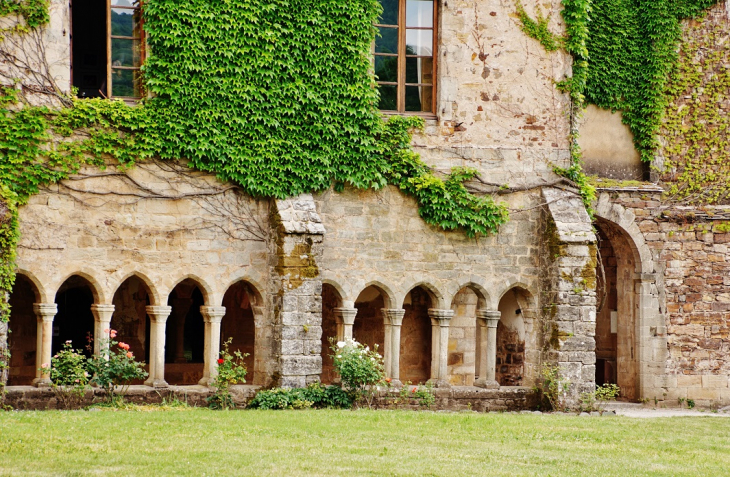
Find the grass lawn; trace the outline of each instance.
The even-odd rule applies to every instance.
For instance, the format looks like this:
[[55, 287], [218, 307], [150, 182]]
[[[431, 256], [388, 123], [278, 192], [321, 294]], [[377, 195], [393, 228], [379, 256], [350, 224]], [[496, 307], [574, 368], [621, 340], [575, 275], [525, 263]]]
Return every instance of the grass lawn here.
[[510, 414], [442, 413], [398, 411], [216, 411], [193, 409], [176, 411], [95, 411], [0, 412], [0, 475], [76, 475], [105, 474], [151, 476], [162, 475], [485, 475], [623, 475], [686, 475], [719, 476], [730, 474], [730, 419], [706, 417], [647, 419]]

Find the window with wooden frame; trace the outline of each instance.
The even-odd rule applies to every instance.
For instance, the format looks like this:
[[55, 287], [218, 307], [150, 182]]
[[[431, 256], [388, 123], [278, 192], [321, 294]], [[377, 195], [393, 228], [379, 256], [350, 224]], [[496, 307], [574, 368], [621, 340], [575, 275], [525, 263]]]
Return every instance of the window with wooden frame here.
[[376, 26], [379, 32], [374, 44], [374, 71], [380, 94], [379, 109], [385, 112], [402, 113], [418, 113], [435, 116], [436, 108], [436, 67], [438, 2], [431, 0], [380, 0], [383, 12]]
[[119, 98], [130, 100], [140, 99], [143, 95], [140, 70], [145, 54], [142, 12], [142, 0], [72, 0], [71, 6], [72, 10], [72, 85], [77, 88], [79, 97], [96, 97]]

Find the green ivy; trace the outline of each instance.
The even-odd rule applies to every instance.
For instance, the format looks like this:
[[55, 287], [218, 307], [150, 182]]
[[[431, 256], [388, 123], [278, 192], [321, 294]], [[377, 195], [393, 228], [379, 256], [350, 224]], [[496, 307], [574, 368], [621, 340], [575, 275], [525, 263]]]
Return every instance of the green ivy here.
[[24, 19], [25, 25], [21, 23], [17, 24], [12, 29], [20, 32], [37, 27], [50, 21], [48, 6], [49, 8], [50, 0], [2, 0], [0, 3], [0, 17], [11, 15], [18, 15]]
[[527, 13], [521, 1], [517, 0], [516, 3], [517, 14], [520, 20], [523, 32], [528, 36], [536, 40], [549, 52], [556, 51], [562, 47], [562, 37], [551, 32], [548, 27], [550, 19], [550, 14], [546, 17], [542, 12], [541, 8], [537, 5], [537, 19], [533, 20]]

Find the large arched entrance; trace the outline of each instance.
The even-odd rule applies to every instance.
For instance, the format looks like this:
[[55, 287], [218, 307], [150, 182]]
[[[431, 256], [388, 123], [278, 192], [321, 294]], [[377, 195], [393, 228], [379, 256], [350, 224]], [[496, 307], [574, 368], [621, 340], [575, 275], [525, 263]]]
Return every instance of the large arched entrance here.
[[256, 365], [256, 331], [254, 307], [259, 302], [258, 293], [252, 285], [244, 281], [239, 281], [228, 288], [223, 298], [223, 305], [226, 311], [221, 323], [220, 341], [221, 345], [230, 339], [229, 353], [233, 354], [236, 350], [246, 355], [244, 361], [247, 371], [246, 380], [247, 384], [261, 384], [255, 382], [256, 375], [255, 371]]
[[342, 299], [336, 288], [328, 283], [324, 283], [322, 289], [322, 325], [321, 348], [322, 367], [321, 382], [325, 384], [331, 384], [334, 380], [336, 376], [331, 355], [330, 340], [336, 340], [338, 336], [338, 329], [337, 320], [335, 314], [335, 309], [342, 306]]
[[481, 293], [471, 287], [467, 286], [460, 289], [453, 299], [451, 305], [454, 315], [450, 323], [447, 368], [448, 379], [450, 384], [460, 386], [472, 386], [475, 382], [477, 366], [477, 361], [481, 358], [478, 347], [477, 318], [477, 310], [485, 308], [486, 301]]
[[18, 273], [9, 300], [11, 310], [9, 324], [8, 347], [11, 354], [8, 382], [8, 386], [31, 385], [36, 376], [37, 356], [37, 318], [32, 305], [40, 300], [38, 291], [30, 279]]
[[405, 313], [401, 330], [400, 365], [400, 378], [402, 382], [425, 383], [431, 378], [432, 348], [432, 325], [428, 310], [433, 307], [434, 301], [426, 288], [418, 285], [406, 295], [403, 305]]
[[637, 322], [638, 300], [635, 282], [637, 259], [631, 240], [624, 231], [610, 221], [599, 218], [596, 222], [600, 263], [597, 272], [596, 359], [596, 384], [617, 384], [621, 390], [621, 398], [628, 400], [636, 400], [640, 398], [637, 338], [638, 329]]
[[185, 279], [175, 287], [168, 297], [168, 305], [173, 308], [166, 323], [165, 361], [165, 378], [168, 383], [174, 385], [196, 385], [203, 378], [204, 361], [205, 325], [199, 308], [205, 304], [201, 289], [197, 283], [191, 279]]
[[78, 275], [74, 275], [66, 280], [57, 291], [55, 301], [58, 311], [53, 321], [51, 354], [54, 355], [61, 350], [65, 342], [70, 341], [73, 349], [80, 349], [86, 356], [91, 356], [93, 352], [93, 339], [98, 339], [94, 335], [95, 322], [91, 307], [94, 302], [93, 287], [87, 279]]
[[109, 328], [117, 331], [116, 341], [127, 343], [137, 359], [146, 363], [149, 371], [150, 351], [150, 321], [145, 308], [151, 304], [149, 288], [143, 280], [136, 276], [131, 276], [124, 281], [115, 292], [113, 299], [114, 310]]
[[383, 357], [385, 354], [385, 328], [383, 314], [382, 310], [386, 307], [387, 298], [383, 290], [373, 284], [365, 288], [358, 296], [355, 302], [355, 308], [358, 309], [353, 327], [353, 338], [357, 341], [377, 350]]
[[497, 328], [496, 367], [496, 379], [500, 386], [526, 386], [533, 385], [536, 373], [536, 364], [538, 360], [537, 351], [536, 335], [533, 330], [535, 314], [532, 295], [526, 290], [520, 287], [512, 287], [501, 297], [498, 307], [500, 318]]

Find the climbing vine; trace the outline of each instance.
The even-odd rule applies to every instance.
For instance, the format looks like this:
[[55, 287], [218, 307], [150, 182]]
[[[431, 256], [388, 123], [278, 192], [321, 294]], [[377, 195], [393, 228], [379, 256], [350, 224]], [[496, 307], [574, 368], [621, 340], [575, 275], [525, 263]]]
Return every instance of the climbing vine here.
[[[6, 228], [0, 229], [0, 246], [7, 255], [0, 271], [0, 289], [10, 290], [13, 280], [12, 265], [18, 231], [14, 206], [23, 203], [42, 186], [65, 179], [88, 163], [103, 168], [110, 161], [123, 168], [148, 159], [187, 160], [192, 168], [213, 173], [222, 181], [232, 181], [250, 196], [280, 198], [337, 187], [380, 188], [392, 183], [418, 200], [419, 212], [426, 222], [446, 230], [462, 230], [470, 237], [492, 233], [508, 219], [506, 207], [487, 196], [473, 196], [462, 184], [478, 174], [472, 169], [457, 168], [444, 179], [435, 176], [410, 148], [410, 129], [423, 126], [421, 119], [396, 117], [385, 123], [377, 110], [378, 94], [371, 71], [370, 49], [376, 32], [373, 26], [381, 12], [379, 0], [187, 0], [146, 0], [143, 13], [150, 55], [143, 66], [144, 83], [149, 97], [134, 107], [116, 100], [60, 98], [63, 107], [34, 106], [19, 101], [25, 90], [21, 83], [0, 88], [0, 185], [13, 214]], [[0, 14], [22, 16], [16, 35], [48, 23], [48, 0], [19, 0], [0, 3]], [[58, 89], [46, 85], [38, 91], [52, 91], [58, 97]]]

